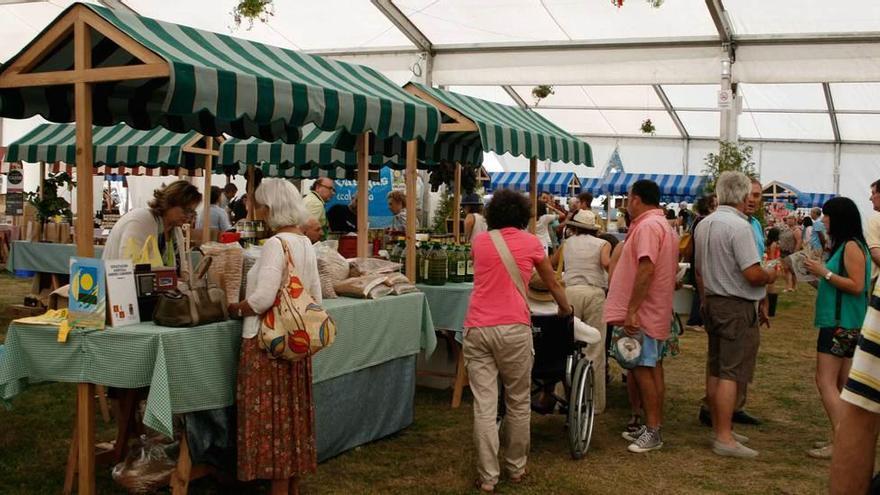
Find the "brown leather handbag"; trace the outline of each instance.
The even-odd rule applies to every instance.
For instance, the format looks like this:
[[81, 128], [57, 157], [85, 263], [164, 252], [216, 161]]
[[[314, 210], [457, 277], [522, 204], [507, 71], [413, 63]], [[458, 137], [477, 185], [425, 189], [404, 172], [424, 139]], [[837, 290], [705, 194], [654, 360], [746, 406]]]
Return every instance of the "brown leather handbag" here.
[[206, 256], [202, 260], [193, 275], [189, 277], [189, 282], [180, 281], [176, 290], [160, 293], [153, 316], [153, 321], [158, 325], [172, 327], [180, 327], [195, 326], [228, 320], [226, 295], [223, 289], [208, 281], [207, 273], [212, 261], [211, 256]]

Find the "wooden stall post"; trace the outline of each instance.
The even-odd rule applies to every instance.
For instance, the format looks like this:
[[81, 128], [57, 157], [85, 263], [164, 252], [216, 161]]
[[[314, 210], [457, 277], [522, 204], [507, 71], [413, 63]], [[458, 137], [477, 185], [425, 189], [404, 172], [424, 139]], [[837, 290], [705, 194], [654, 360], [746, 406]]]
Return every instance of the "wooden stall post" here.
[[533, 157], [530, 158], [529, 185], [531, 209], [531, 219], [529, 225], [529, 230], [533, 235], [536, 231], [537, 211], [537, 203], [538, 199], [537, 194], [537, 158]]
[[460, 238], [461, 234], [460, 230], [461, 214], [461, 184], [462, 166], [460, 162], [457, 162], [455, 167], [454, 178], [453, 205], [453, 230], [454, 242], [457, 246], [460, 242]]
[[369, 160], [370, 156], [369, 143], [369, 133], [363, 133], [358, 136], [357, 145], [357, 257], [369, 257], [370, 253], [368, 240], [369, 227], [368, 223], [369, 219], [368, 213], [369, 203]]
[[405, 177], [407, 219], [406, 230], [406, 275], [414, 284], [416, 280], [416, 193], [417, 174], [418, 140], [412, 140], [407, 142], [406, 164]]
[[255, 187], [254, 183], [255, 177], [254, 165], [250, 163], [247, 167], [247, 179], [246, 190], [247, 198], [246, 202], [247, 214], [247, 221], [254, 221], [255, 198], [254, 195]]
[[[76, 239], [77, 255], [83, 257], [94, 257], [94, 244], [92, 179], [93, 173], [92, 104], [92, 84], [83, 81], [84, 77], [75, 83], [76, 151], [76, 161], [79, 180], [77, 184], [76, 198], [78, 207], [76, 223]], [[78, 383], [77, 388], [77, 442], [79, 471], [78, 484], [78, 493], [82, 495], [91, 495], [95, 493], [95, 458], [94, 454], [95, 436], [95, 385], [90, 383]], [[82, 18], [77, 18], [74, 27], [74, 43], [75, 71], [81, 73], [91, 68], [91, 41], [90, 30]]]
[[209, 152], [204, 155], [204, 188], [203, 205], [202, 228], [201, 236], [203, 244], [210, 241], [210, 212], [211, 202], [210, 198], [211, 194], [211, 189], [213, 158], [212, 154], [213, 150], [214, 138], [206, 136], [204, 138], [206, 150]]

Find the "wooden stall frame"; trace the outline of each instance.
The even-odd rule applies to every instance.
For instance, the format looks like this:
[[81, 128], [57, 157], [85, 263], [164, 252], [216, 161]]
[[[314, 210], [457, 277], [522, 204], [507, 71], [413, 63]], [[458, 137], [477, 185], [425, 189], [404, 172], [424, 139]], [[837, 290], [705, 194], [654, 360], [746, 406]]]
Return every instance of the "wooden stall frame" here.
[[416, 208], [417, 161], [418, 155], [418, 140], [407, 141], [406, 156], [405, 183], [406, 191], [406, 206], [407, 212], [406, 223], [406, 275], [413, 284], [416, 280]]
[[[73, 7], [52, 25], [14, 60], [0, 75], [0, 88], [39, 87], [57, 85], [74, 85], [74, 110], [76, 121], [76, 152], [78, 169], [81, 177], [93, 177], [92, 92], [94, 83], [165, 77], [170, 77], [170, 65], [159, 56], [139, 44], [84, 6], [79, 5]], [[77, 386], [76, 442], [79, 477], [78, 482], [79, 494], [90, 495], [95, 494], [95, 458], [94, 451], [95, 429], [95, 384], [80, 382]], [[93, 204], [91, 180], [84, 180], [78, 185], [76, 197], [78, 212], [76, 223], [77, 256], [94, 257], [94, 235], [91, 212]], [[93, 68], [91, 61], [91, 30], [99, 32], [138, 59], [140, 64], [116, 67]], [[74, 66], [72, 70], [32, 72], [42, 59], [65, 40], [72, 32], [74, 43]]]
[[538, 200], [537, 191], [537, 158], [531, 156], [530, 161], [529, 191], [531, 210], [531, 217], [529, 225], [529, 230], [532, 234], [536, 234], [537, 212], [537, 204]]
[[454, 177], [453, 206], [453, 231], [454, 243], [457, 245], [461, 243], [461, 190], [462, 166], [460, 162], [457, 162], [455, 166]]
[[369, 242], [369, 174], [370, 152], [369, 133], [358, 134], [357, 143], [357, 257], [369, 257], [371, 253]]

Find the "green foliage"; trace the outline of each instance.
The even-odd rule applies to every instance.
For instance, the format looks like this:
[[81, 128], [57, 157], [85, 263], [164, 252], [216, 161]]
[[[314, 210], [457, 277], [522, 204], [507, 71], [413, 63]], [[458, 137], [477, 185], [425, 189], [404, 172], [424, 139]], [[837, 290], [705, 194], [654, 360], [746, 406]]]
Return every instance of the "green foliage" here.
[[540, 101], [555, 93], [553, 86], [549, 85], [538, 85], [532, 88], [531, 94], [535, 99], [535, 106], [539, 105]]
[[[430, 183], [432, 191], [436, 192], [442, 184], [446, 184], [447, 190], [451, 191], [454, 187], [454, 177], [456, 164], [444, 161], [436, 167], [430, 171]], [[467, 194], [473, 193], [477, 187], [477, 176], [478, 168], [463, 166], [461, 173], [461, 187], [462, 193]]]
[[447, 219], [451, 217], [453, 212], [453, 200], [452, 195], [445, 191], [441, 196], [434, 214], [434, 221], [431, 229], [434, 234], [448, 234], [447, 223]]
[[709, 181], [706, 188], [706, 192], [714, 192], [717, 180], [721, 174], [726, 171], [737, 171], [742, 172], [751, 178], [759, 178], [755, 168], [755, 163], [752, 158], [753, 148], [750, 146], [721, 141], [719, 153], [709, 153], [704, 160], [704, 165], [703, 174], [709, 177]]
[[656, 127], [655, 126], [650, 118], [648, 118], [641, 123], [640, 129], [642, 133], [647, 134], [654, 135], [656, 131]]
[[63, 216], [69, 223], [73, 216], [70, 203], [65, 199], [58, 196], [59, 188], [76, 185], [72, 178], [65, 172], [55, 174], [50, 174], [44, 181], [42, 199], [39, 190], [35, 193], [26, 193], [26, 199], [36, 210], [36, 217], [42, 224], [56, 216]]
[[268, 22], [269, 18], [274, 15], [274, 7], [273, 0], [239, 0], [232, 12], [234, 22], [236, 27], [240, 27], [243, 20], [248, 22], [248, 30], [252, 28], [255, 20], [265, 23]]

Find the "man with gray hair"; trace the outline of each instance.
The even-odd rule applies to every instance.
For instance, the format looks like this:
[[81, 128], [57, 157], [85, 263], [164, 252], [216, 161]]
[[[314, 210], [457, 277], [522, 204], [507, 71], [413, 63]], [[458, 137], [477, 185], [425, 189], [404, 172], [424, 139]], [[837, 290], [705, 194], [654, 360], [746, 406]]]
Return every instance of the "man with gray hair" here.
[[749, 439], [732, 431], [732, 419], [736, 403], [738, 389], [752, 380], [760, 341], [758, 304], [766, 295], [765, 286], [775, 282], [776, 270], [761, 268], [761, 256], [757, 250], [751, 226], [745, 213], [751, 186], [751, 180], [742, 172], [723, 172], [716, 183], [716, 192], [720, 206], [716, 211], [698, 224], [695, 235], [696, 243], [695, 262], [698, 287], [702, 295], [704, 320], [708, 337], [708, 372], [706, 389], [714, 432], [713, 453], [722, 456], [745, 458], [757, 457], [758, 452], [743, 445]]

